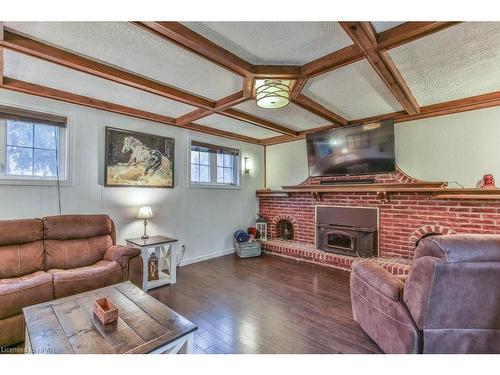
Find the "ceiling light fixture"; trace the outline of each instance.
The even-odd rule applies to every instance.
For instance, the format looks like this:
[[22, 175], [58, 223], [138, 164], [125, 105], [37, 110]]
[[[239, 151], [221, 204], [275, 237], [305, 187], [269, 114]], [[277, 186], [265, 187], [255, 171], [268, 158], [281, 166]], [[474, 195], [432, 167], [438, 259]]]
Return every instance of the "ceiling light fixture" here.
[[257, 106], [267, 109], [276, 109], [284, 107], [290, 103], [290, 95], [292, 84], [292, 80], [268, 79], [261, 80], [256, 80], [255, 86], [256, 88], [256, 102]]

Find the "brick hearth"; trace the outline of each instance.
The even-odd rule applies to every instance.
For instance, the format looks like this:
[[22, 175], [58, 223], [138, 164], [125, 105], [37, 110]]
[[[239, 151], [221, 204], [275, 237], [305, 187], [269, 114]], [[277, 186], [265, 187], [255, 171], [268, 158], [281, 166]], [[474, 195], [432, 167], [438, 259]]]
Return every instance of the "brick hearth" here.
[[[269, 240], [263, 245], [266, 252], [310, 262], [348, 269], [355, 258], [328, 253], [315, 249], [315, 207], [319, 205], [334, 206], [379, 207], [379, 254], [382, 259], [373, 261], [398, 265], [385, 267], [396, 273], [405, 273], [413, 257], [417, 241], [428, 233], [448, 234], [459, 233], [491, 233], [500, 234], [500, 200], [469, 200], [433, 199], [429, 192], [391, 193], [388, 202], [379, 200], [376, 193], [338, 192], [322, 193], [322, 201], [318, 201], [309, 193], [291, 193], [289, 197], [260, 197], [260, 213], [264, 215], [269, 222], [268, 235]], [[294, 226], [294, 241], [278, 241], [275, 225], [282, 217], [290, 220]], [[379, 183], [387, 183], [402, 182], [406, 183], [419, 182], [399, 171], [398, 173], [372, 176]], [[319, 183], [320, 178], [310, 178], [302, 184], [314, 185]], [[331, 180], [340, 178], [325, 178]]]

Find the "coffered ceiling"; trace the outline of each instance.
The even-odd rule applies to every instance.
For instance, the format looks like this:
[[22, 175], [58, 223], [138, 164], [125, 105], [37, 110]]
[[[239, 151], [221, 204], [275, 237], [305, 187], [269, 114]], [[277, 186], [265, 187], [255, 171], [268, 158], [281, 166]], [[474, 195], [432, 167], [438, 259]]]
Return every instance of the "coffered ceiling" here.
[[337, 22], [208, 22], [204, 23], [198, 22], [183, 23], [192, 30], [202, 35], [215, 43], [253, 64], [292, 65], [302, 65], [316, 59], [338, 50], [353, 43]]
[[[5, 22], [0, 49], [4, 57], [0, 88], [56, 99], [243, 141], [266, 145], [298, 139], [316, 129], [371, 122], [392, 117], [398, 122], [500, 105], [500, 23], [412, 22], [190, 22], [183, 23], [169, 22]], [[281, 109], [263, 109], [255, 105], [253, 81], [262, 78], [290, 79], [296, 82], [291, 93], [291, 104]]]

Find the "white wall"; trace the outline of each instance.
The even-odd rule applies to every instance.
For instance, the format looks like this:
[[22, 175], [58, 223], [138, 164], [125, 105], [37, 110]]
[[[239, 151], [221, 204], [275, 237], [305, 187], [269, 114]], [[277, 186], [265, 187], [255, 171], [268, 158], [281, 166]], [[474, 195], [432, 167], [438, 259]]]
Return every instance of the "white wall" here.
[[[124, 243], [124, 239], [142, 235], [142, 222], [135, 219], [139, 206], [150, 205], [155, 215], [148, 227], [151, 234], [163, 234], [177, 238], [186, 246], [185, 260], [197, 260], [227, 250], [232, 250], [232, 233], [239, 228], [245, 228], [252, 224], [258, 210], [258, 202], [254, 191], [263, 187], [263, 147], [212, 136], [107, 112], [0, 89], [0, 103], [13, 106], [17, 105], [38, 110], [43, 110], [68, 116], [72, 140], [71, 149], [73, 164], [73, 185], [62, 187], [62, 214], [87, 213], [106, 213], [114, 219], [117, 229], [118, 243]], [[140, 188], [119, 188], [103, 187], [104, 126], [109, 126], [171, 137], [175, 139], [175, 189]], [[240, 148], [243, 157], [247, 156], [252, 159], [253, 169], [250, 174], [242, 174], [241, 189], [221, 189], [189, 188], [187, 170], [189, 143], [190, 137], [222, 145]], [[56, 186], [0, 186], [0, 219], [6, 219], [40, 217], [58, 214]]]
[[[500, 186], [500, 107], [497, 107], [450, 115], [396, 124], [395, 131], [397, 162], [401, 169], [411, 176], [421, 180], [434, 181], [457, 181], [466, 187], [475, 187], [485, 173], [493, 173], [497, 180], [497, 186]], [[278, 189], [283, 185], [293, 185], [301, 182], [308, 177], [305, 140], [301, 140], [284, 144], [269, 146], [266, 151], [267, 175], [267, 188]]]

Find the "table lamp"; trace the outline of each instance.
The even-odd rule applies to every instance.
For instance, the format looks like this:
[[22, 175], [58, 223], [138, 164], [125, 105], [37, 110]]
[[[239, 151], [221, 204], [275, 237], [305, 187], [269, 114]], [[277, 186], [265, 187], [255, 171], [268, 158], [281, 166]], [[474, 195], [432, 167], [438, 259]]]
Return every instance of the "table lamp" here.
[[144, 219], [144, 233], [141, 237], [141, 239], [148, 239], [149, 237], [147, 234], [147, 220], [153, 218], [153, 214], [151, 208], [148, 206], [143, 206], [145, 207], [141, 207], [137, 216], [138, 219]]

